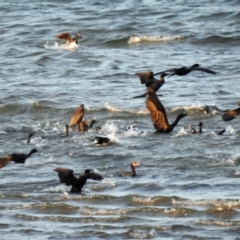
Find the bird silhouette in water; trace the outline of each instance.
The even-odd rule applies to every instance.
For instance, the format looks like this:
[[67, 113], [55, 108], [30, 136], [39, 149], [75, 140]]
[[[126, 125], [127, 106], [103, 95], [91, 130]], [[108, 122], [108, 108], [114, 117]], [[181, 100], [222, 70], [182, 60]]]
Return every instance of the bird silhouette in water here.
[[8, 157], [0, 158], [0, 169], [4, 167], [10, 162], [11, 162], [12, 158], [11, 156], [6, 156]]
[[92, 171], [94, 170], [90, 169], [86, 169], [83, 175], [80, 175], [79, 178], [75, 177], [73, 174], [74, 171], [70, 169], [62, 168], [57, 168], [53, 170], [57, 172], [61, 183], [63, 183], [68, 186], [72, 186], [70, 192], [75, 193], [79, 193], [83, 190], [82, 189], [87, 182], [88, 179], [97, 180], [95, 181], [100, 181], [104, 178], [99, 174]]
[[[203, 123], [201, 122], [199, 123], [199, 127], [198, 131], [193, 127], [191, 126], [193, 125], [189, 125], [190, 130], [192, 134], [196, 134], [197, 133], [202, 134], [202, 129]], [[219, 135], [222, 135], [225, 131], [225, 129], [224, 129], [219, 132], [215, 134]]]
[[72, 44], [70, 43], [75, 42], [77, 45], [78, 43], [78, 39], [83, 37], [79, 34], [77, 33], [76, 33], [74, 38], [73, 39], [69, 33], [61, 33], [55, 37], [57, 38], [55, 39], [60, 39], [58, 40], [64, 39], [67, 45]]
[[[148, 89], [150, 88], [152, 89], [156, 92], [160, 89], [165, 82], [165, 81], [164, 77], [168, 75], [167, 73], [161, 73], [160, 78], [159, 80], [154, 78], [154, 75], [157, 75], [152, 73], [154, 72], [142, 72], [140, 73], [136, 73], [135, 75], [139, 77], [141, 84], [145, 84], [145, 85]], [[133, 97], [134, 98], [146, 97], [146, 93], [141, 95]]]
[[65, 136], [68, 137], [69, 135], [69, 125], [67, 123], [65, 126]]
[[197, 133], [202, 134], [202, 129], [203, 123], [201, 122], [199, 123], [199, 127], [198, 131], [193, 127], [191, 126], [193, 125], [189, 125], [190, 130], [192, 134], [196, 134]]
[[135, 168], [141, 165], [140, 164], [138, 161], [133, 161], [133, 163], [132, 161], [130, 165], [131, 171], [132, 172], [122, 172], [122, 176], [129, 176], [133, 177], [137, 176]]
[[151, 119], [156, 130], [155, 134], [156, 133], [168, 133], [172, 131], [178, 123], [180, 119], [188, 115], [186, 113], [182, 113], [178, 115], [174, 122], [171, 124], [169, 124], [168, 119], [166, 113], [166, 111], [164, 107], [156, 95], [155, 91], [151, 88], [147, 90], [146, 107], [149, 111], [150, 113]]
[[30, 133], [27, 138], [27, 143], [29, 144], [31, 139], [34, 134], [35, 133]]
[[37, 149], [33, 149], [27, 154], [14, 153], [10, 155], [8, 155], [12, 158], [10, 159], [16, 163], [24, 164], [27, 158], [28, 158], [34, 153], [38, 152], [38, 150]]
[[216, 74], [216, 72], [207, 68], [200, 67], [200, 65], [199, 64], [195, 64], [190, 67], [186, 67], [184, 66], [179, 68], [175, 68], [169, 69], [155, 74], [161, 74], [165, 72], [166, 73], [170, 72], [169, 74], [169, 78], [170, 77], [175, 75], [182, 76], [186, 75], [193, 71], [200, 71], [205, 72], [211, 74]]
[[[222, 116], [222, 119], [225, 121], [230, 121], [236, 118], [240, 113], [240, 108], [239, 106], [239, 108], [232, 110], [225, 110], [225, 112]], [[240, 103], [239, 101], [238, 104], [240, 106]]]

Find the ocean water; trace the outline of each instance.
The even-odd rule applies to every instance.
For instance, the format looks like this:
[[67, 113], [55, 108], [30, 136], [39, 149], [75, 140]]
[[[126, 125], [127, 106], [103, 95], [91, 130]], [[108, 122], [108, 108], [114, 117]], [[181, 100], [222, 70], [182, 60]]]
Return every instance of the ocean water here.
[[[220, 110], [236, 108], [239, 100], [240, 0], [198, 0], [159, 1], [155, 0], [89, 1], [46, 1], [12, 0], [0, 2], [0, 52], [0, 123], [0, 158], [13, 153], [27, 153], [33, 148], [39, 150], [23, 164], [10, 163], [0, 170], [0, 240], [22, 239], [187, 239], [240, 239], [240, 234], [240, 150], [240, 116], [228, 123], [222, 120]], [[143, 94], [146, 90], [134, 73], [148, 71], [159, 72], [167, 69], [196, 64], [217, 71], [216, 75], [195, 71], [183, 77], [175, 76], [165, 78], [165, 83], [159, 91], [161, 103], [165, 106], [170, 124], [180, 112], [188, 113], [170, 134], [156, 135], [144, 98], [131, 99], [135, 96]], [[60, 184], [57, 174], [53, 171], [57, 166], [72, 169], [77, 177], [87, 168], [93, 168], [103, 176], [104, 180], [100, 182], [89, 180], [80, 194], [70, 194], [70, 187]], [[64, 134], [64, 128], [76, 108], [82, 104], [86, 105], [84, 119], [96, 119], [97, 125], [103, 128], [99, 131], [93, 129], [83, 134], [71, 129], [67, 138]], [[77, 44], [66, 45], [63, 41], [54, 39], [60, 32], [79, 33], [84, 37]], [[137, 160], [141, 163], [135, 178], [119, 176], [122, 171], [130, 171], [130, 162]], [[94, 136], [108, 136], [112, 143], [107, 147], [96, 146], [93, 141]], [[197, 128], [199, 122], [203, 122], [203, 134], [190, 134], [189, 124]], [[35, 133], [29, 145], [26, 140], [30, 132]], [[223, 129], [225, 133], [220, 137], [217, 133]]]

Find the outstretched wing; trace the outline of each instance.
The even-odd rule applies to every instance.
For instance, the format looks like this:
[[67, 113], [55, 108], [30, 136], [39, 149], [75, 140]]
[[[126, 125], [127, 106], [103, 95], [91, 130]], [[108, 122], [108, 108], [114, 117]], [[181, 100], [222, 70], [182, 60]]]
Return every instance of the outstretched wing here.
[[240, 112], [240, 108], [233, 110], [228, 110], [222, 115], [222, 119], [225, 121], [230, 121], [237, 117], [238, 114], [239, 116]]
[[212, 70], [206, 68], [198, 67], [191, 67], [192, 70], [201, 71], [212, 74], [216, 74], [216, 72]]
[[98, 181], [102, 180], [103, 178], [100, 174], [93, 172], [90, 171], [90, 172], [80, 176], [76, 184], [74, 185], [72, 190], [71, 191], [77, 192], [81, 191], [81, 190], [86, 183], [88, 178], [89, 179], [90, 179]]
[[76, 125], [79, 125], [82, 120], [82, 119], [84, 115], [84, 104], [81, 105], [76, 109], [69, 122], [69, 126], [72, 127]]
[[65, 43], [69, 43], [73, 40], [72, 39], [69, 33], [61, 33], [55, 37], [57, 38], [55, 39], [63, 39], [67, 42]]
[[145, 84], [151, 79], [153, 79], [154, 81], [153, 72], [149, 72], [151, 71], [147, 72], [143, 72], [137, 73], [135, 75], [139, 77], [141, 84]]
[[103, 178], [101, 175], [95, 172], [91, 172], [87, 174], [84, 175], [88, 178], [86, 179], [90, 179], [98, 181], [102, 180]]
[[0, 168], [2, 168], [6, 166], [12, 159], [12, 157], [10, 156], [4, 158], [0, 158]]
[[73, 175], [73, 170], [64, 168], [58, 168], [54, 169], [58, 174], [59, 180], [60, 178], [61, 183], [65, 183], [68, 186], [72, 185], [76, 183], [78, 179]]
[[147, 93], [146, 103], [146, 107], [149, 111], [150, 113], [151, 119], [156, 130], [164, 130], [168, 128], [169, 126], [168, 120], [167, 119], [166, 112], [164, 107], [161, 103], [159, 99], [157, 97], [154, 91], [155, 90], [149, 89]]
[[156, 80], [151, 82], [153, 83], [148, 87], [154, 90], [154, 92], [157, 92], [159, 88], [161, 88], [165, 81], [163, 80], [164, 81]]

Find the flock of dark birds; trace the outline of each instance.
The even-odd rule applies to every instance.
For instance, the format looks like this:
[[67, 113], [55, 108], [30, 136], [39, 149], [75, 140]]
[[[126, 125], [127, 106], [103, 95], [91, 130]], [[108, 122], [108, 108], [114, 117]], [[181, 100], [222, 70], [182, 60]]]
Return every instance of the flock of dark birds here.
[[[146, 97], [146, 107], [150, 113], [151, 119], [155, 129], [155, 133], [170, 133], [177, 125], [181, 119], [187, 116], [186, 112], [178, 115], [173, 123], [169, 124], [166, 111], [156, 93], [162, 86], [165, 82], [164, 77], [166, 76], [170, 77], [175, 75], [180, 76], [184, 76], [194, 71], [200, 71], [211, 74], [216, 74], [215, 71], [202, 67], [198, 64], [194, 64], [193, 66], [187, 67], [174, 68], [156, 73], [150, 72], [142, 72], [134, 74], [140, 79], [141, 84], [145, 84], [147, 88], [146, 92], [141, 95], [133, 97], [134, 98]], [[53, 170], [57, 172], [61, 183], [71, 186], [70, 192], [80, 193], [83, 187], [86, 183], [88, 179], [99, 181], [103, 179], [103, 177], [92, 169], [86, 169], [83, 175], [80, 175], [78, 178], [73, 175], [73, 170], [64, 168], [57, 168]], [[84, 104], [81, 104], [75, 111], [70, 119], [69, 124], [65, 124], [65, 134], [68, 138], [68, 133], [69, 127], [76, 130], [83, 132], [87, 131], [92, 128], [96, 120], [83, 120], [84, 114]], [[11, 162], [22, 164], [24, 164], [27, 158], [29, 158], [32, 154], [37, 152], [37, 149], [33, 149], [27, 154], [14, 153], [6, 157], [0, 159], [0, 168], [2, 168]], [[73, 42], [77, 44], [79, 39], [83, 37], [77, 33], [73, 39], [69, 33], [62, 33], [56, 36], [56, 39], [63, 39], [67, 45]], [[240, 107], [233, 110], [225, 110], [221, 118], [225, 121], [230, 121], [237, 117], [240, 113]], [[137, 176], [135, 168], [141, 165], [138, 161], [134, 161], [130, 164], [131, 172], [123, 172], [121, 176], [129, 176], [133, 177]], [[107, 146], [111, 141], [108, 137], [97, 136], [93, 139], [96, 144], [103, 146]], [[198, 131], [193, 126], [189, 125], [191, 133], [195, 134], [197, 133], [202, 134], [202, 129], [203, 123], [200, 121]], [[35, 134], [30, 133], [27, 138], [27, 143], [30, 143], [31, 137]], [[153, 77], [157, 75], [161, 75], [159, 79]], [[225, 129], [218, 133], [220, 135], [224, 133]], [[98, 126], [94, 129], [99, 130], [102, 128]], [[237, 104], [240, 106], [240, 102]]]

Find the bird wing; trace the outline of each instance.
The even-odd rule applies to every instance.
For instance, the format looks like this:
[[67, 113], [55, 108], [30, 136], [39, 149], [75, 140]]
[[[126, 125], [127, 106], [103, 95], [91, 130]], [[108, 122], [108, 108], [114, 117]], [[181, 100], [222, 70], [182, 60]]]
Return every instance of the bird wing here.
[[151, 71], [147, 72], [143, 72], [137, 73], [135, 75], [139, 77], [140, 79], [141, 84], [146, 84], [148, 80], [149, 82], [150, 79], [154, 79], [153, 76], [153, 72], [149, 72]]
[[148, 93], [146, 101], [146, 108], [149, 110], [151, 118], [152, 121], [156, 130], [164, 130], [168, 128], [169, 126], [168, 120], [167, 119], [166, 112], [164, 106], [163, 106], [153, 90], [149, 91], [148, 92]]
[[98, 181], [102, 180], [103, 178], [100, 174], [93, 172], [89, 172], [89, 173], [79, 176], [79, 178], [76, 183], [77, 184], [74, 184], [72, 189], [71, 191], [77, 192], [81, 191], [81, 190], [86, 183], [88, 178], [89, 179], [90, 179]]
[[83, 104], [81, 105], [76, 109], [69, 122], [69, 126], [72, 127], [76, 125], [79, 125], [82, 120], [82, 119], [84, 115], [84, 106]]
[[10, 156], [4, 158], [0, 158], [0, 168], [2, 168], [6, 166], [12, 159], [12, 157]]
[[240, 108], [233, 110], [228, 110], [222, 115], [222, 119], [225, 121], [230, 121], [237, 117], [238, 114], [240, 114]]
[[192, 70], [201, 71], [212, 74], [216, 74], [216, 72], [212, 70], [206, 68], [198, 67], [191, 67]]
[[63, 39], [68, 43], [69, 41], [69, 44], [72, 40], [72, 39], [69, 33], [61, 33], [55, 37], [57, 38], [55, 39]]
[[58, 168], [54, 169], [58, 174], [59, 180], [60, 178], [61, 183], [65, 183], [68, 186], [75, 184], [78, 179], [73, 175], [73, 170], [64, 168]]
[[160, 87], [161, 89], [161, 87], [164, 83], [164, 81], [157, 80], [153, 81], [151, 85], [148, 87], [154, 90], [154, 92], [157, 92]]
[[153, 74], [154, 76], [157, 75], [168, 72], [176, 72], [174, 71], [178, 70], [178, 68], [170, 68], [172, 69], [168, 69], [164, 71], [158, 72]]
[[94, 172], [90, 172], [90, 173], [84, 175], [87, 175], [87, 179], [92, 179], [93, 180], [100, 181], [104, 178], [99, 174]]

